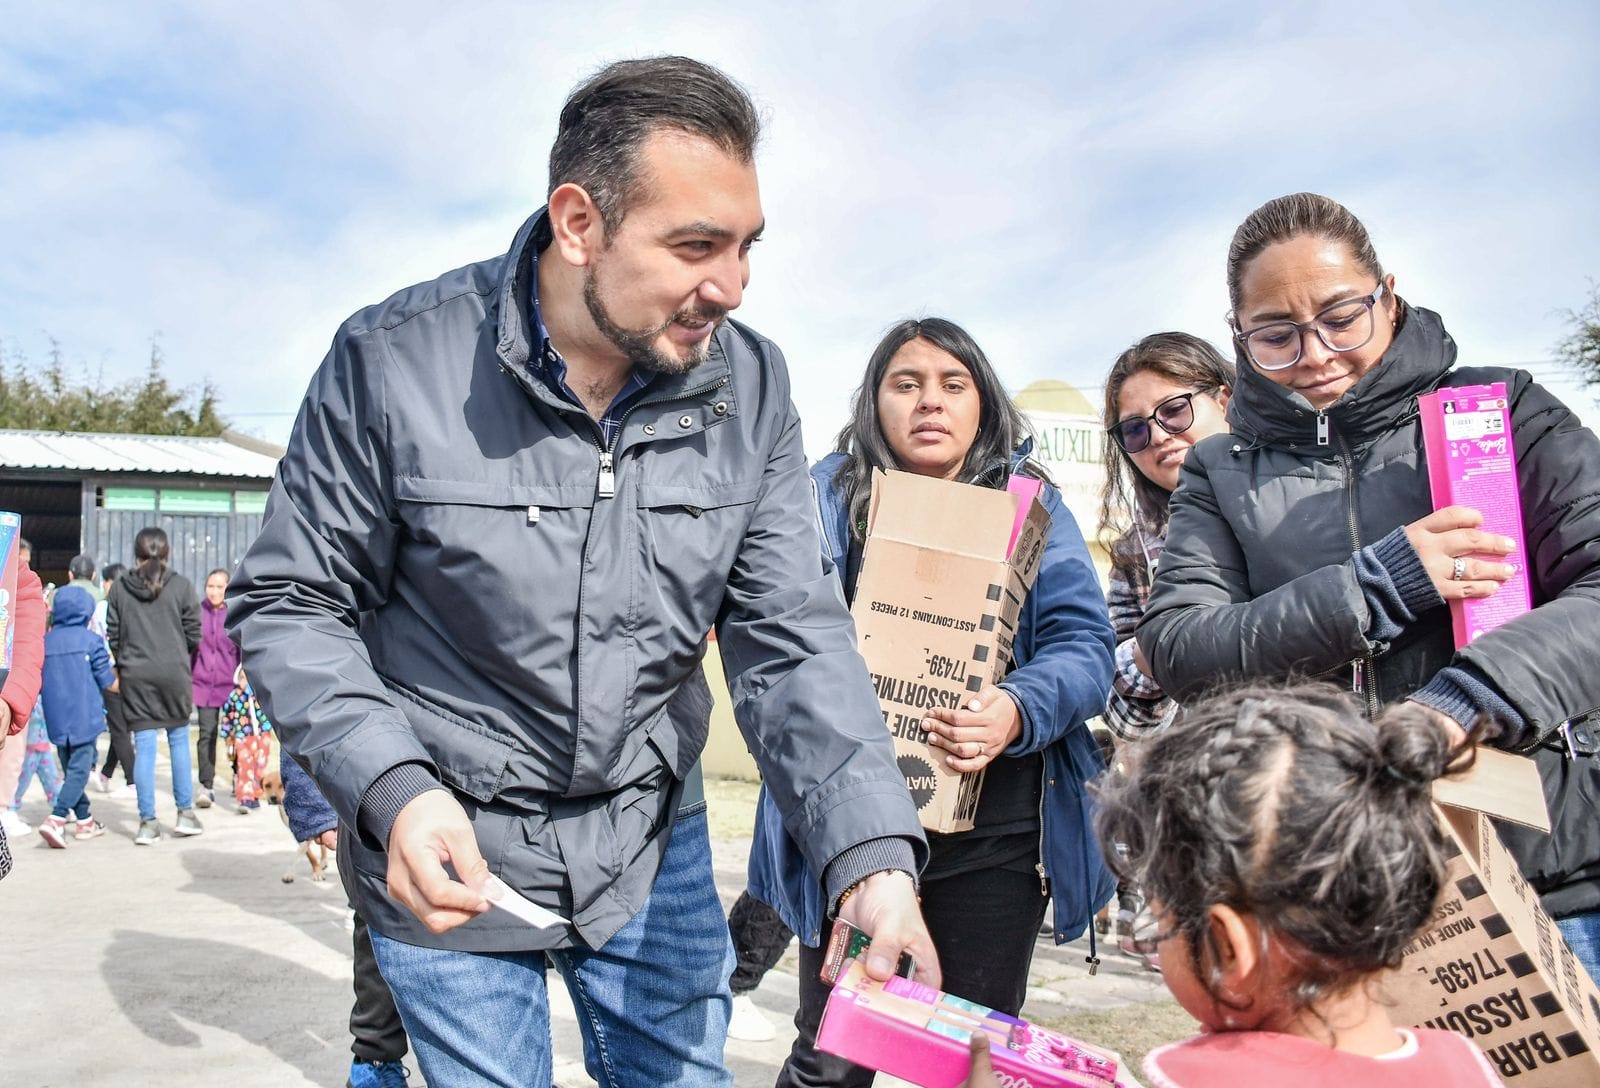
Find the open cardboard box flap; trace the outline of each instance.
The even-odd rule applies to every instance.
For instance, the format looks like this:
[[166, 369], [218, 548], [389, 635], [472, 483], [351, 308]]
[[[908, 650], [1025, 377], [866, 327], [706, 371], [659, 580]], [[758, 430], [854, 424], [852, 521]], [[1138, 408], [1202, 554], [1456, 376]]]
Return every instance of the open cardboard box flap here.
[[1019, 497], [1005, 490], [975, 487], [962, 494], [963, 509], [959, 517], [950, 517], [948, 482], [912, 473], [874, 471], [869, 517], [869, 536], [920, 546], [934, 546], [943, 551], [988, 560], [1007, 560]]
[[1467, 809], [1549, 833], [1550, 823], [1541, 781], [1536, 765], [1531, 759], [1484, 746], [1478, 746], [1473, 766], [1465, 772], [1436, 780], [1433, 786], [1434, 801], [1448, 809]]

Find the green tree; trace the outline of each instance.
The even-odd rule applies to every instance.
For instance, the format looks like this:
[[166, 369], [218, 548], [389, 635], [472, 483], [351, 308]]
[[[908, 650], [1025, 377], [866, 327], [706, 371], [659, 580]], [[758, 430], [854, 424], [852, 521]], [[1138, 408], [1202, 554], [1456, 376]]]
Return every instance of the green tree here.
[[164, 357], [158, 340], [152, 340], [148, 366], [142, 378], [109, 385], [102, 374], [91, 375], [81, 365], [74, 374], [69, 368], [59, 342], [52, 338], [44, 365], [34, 367], [21, 351], [0, 346], [0, 427], [73, 432], [128, 433], [191, 436], [218, 436], [228, 423], [217, 411], [217, 391], [209, 380], [192, 387], [175, 387], [163, 372]]
[[1590, 297], [1580, 309], [1562, 311], [1570, 330], [1555, 347], [1556, 357], [1581, 377], [1586, 386], [1600, 385], [1600, 283], [1590, 280]]

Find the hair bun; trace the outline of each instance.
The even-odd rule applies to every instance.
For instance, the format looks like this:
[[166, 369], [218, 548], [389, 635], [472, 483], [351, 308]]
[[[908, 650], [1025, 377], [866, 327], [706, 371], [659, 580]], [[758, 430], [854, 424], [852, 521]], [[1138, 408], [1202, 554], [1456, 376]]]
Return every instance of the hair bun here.
[[1467, 761], [1461, 766], [1470, 765], [1470, 743], [1464, 753], [1453, 744], [1450, 735], [1435, 722], [1430, 711], [1416, 703], [1402, 702], [1385, 709], [1375, 721], [1377, 760], [1383, 779], [1411, 789], [1429, 791], [1434, 781], [1452, 771], [1464, 754]]

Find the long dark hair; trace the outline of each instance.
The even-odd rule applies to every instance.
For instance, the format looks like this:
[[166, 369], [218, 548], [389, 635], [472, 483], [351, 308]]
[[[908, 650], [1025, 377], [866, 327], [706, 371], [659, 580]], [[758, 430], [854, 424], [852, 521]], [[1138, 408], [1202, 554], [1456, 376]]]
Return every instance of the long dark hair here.
[[168, 578], [170, 549], [168, 537], [164, 530], [158, 527], [145, 527], [137, 533], [134, 544], [135, 576], [151, 591], [152, 597], [158, 597]]
[[[1145, 337], [1119, 355], [1104, 383], [1104, 422], [1108, 428], [1118, 420], [1121, 388], [1136, 374], [1149, 371], [1183, 387], [1214, 396], [1219, 391], [1232, 388], [1236, 369], [1207, 340], [1182, 332], [1162, 332]], [[1100, 529], [1103, 535], [1117, 535], [1110, 552], [1114, 564], [1120, 567], [1143, 564], [1140, 548], [1131, 544], [1133, 519], [1157, 536], [1165, 532], [1170, 494], [1143, 474], [1107, 431], [1104, 438], [1103, 461], [1106, 475], [1101, 494]]]
[[[961, 482], [1003, 487], [1006, 481], [1012, 453], [1031, 429], [1010, 399], [983, 351], [964, 329], [949, 320], [931, 317], [902, 320], [888, 330], [871, 354], [862, 383], [854, 395], [850, 422], [838, 433], [835, 450], [848, 455], [834, 479], [844, 493], [852, 537], [863, 537], [873, 469], [891, 470], [900, 467], [882, 431], [878, 413], [878, 389], [892, 359], [904, 345], [919, 338], [954, 357], [968, 369], [979, 396], [980, 418], [977, 433], [956, 478]], [[1049, 479], [1043, 467], [1030, 460], [1024, 467], [1029, 475]]]

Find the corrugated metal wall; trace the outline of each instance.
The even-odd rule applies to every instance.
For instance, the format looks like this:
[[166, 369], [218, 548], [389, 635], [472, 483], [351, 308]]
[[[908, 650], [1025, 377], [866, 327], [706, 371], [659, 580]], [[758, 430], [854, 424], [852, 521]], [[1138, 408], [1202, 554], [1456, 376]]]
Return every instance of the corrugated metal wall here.
[[259, 531], [263, 517], [255, 514], [207, 515], [185, 515], [163, 514], [153, 511], [117, 511], [95, 507], [92, 490], [85, 505], [83, 527], [85, 549], [101, 567], [113, 562], [132, 565], [134, 539], [139, 530], [154, 524], [167, 532], [171, 549], [170, 568], [188, 577], [200, 591], [208, 571], [218, 568], [234, 569]]

